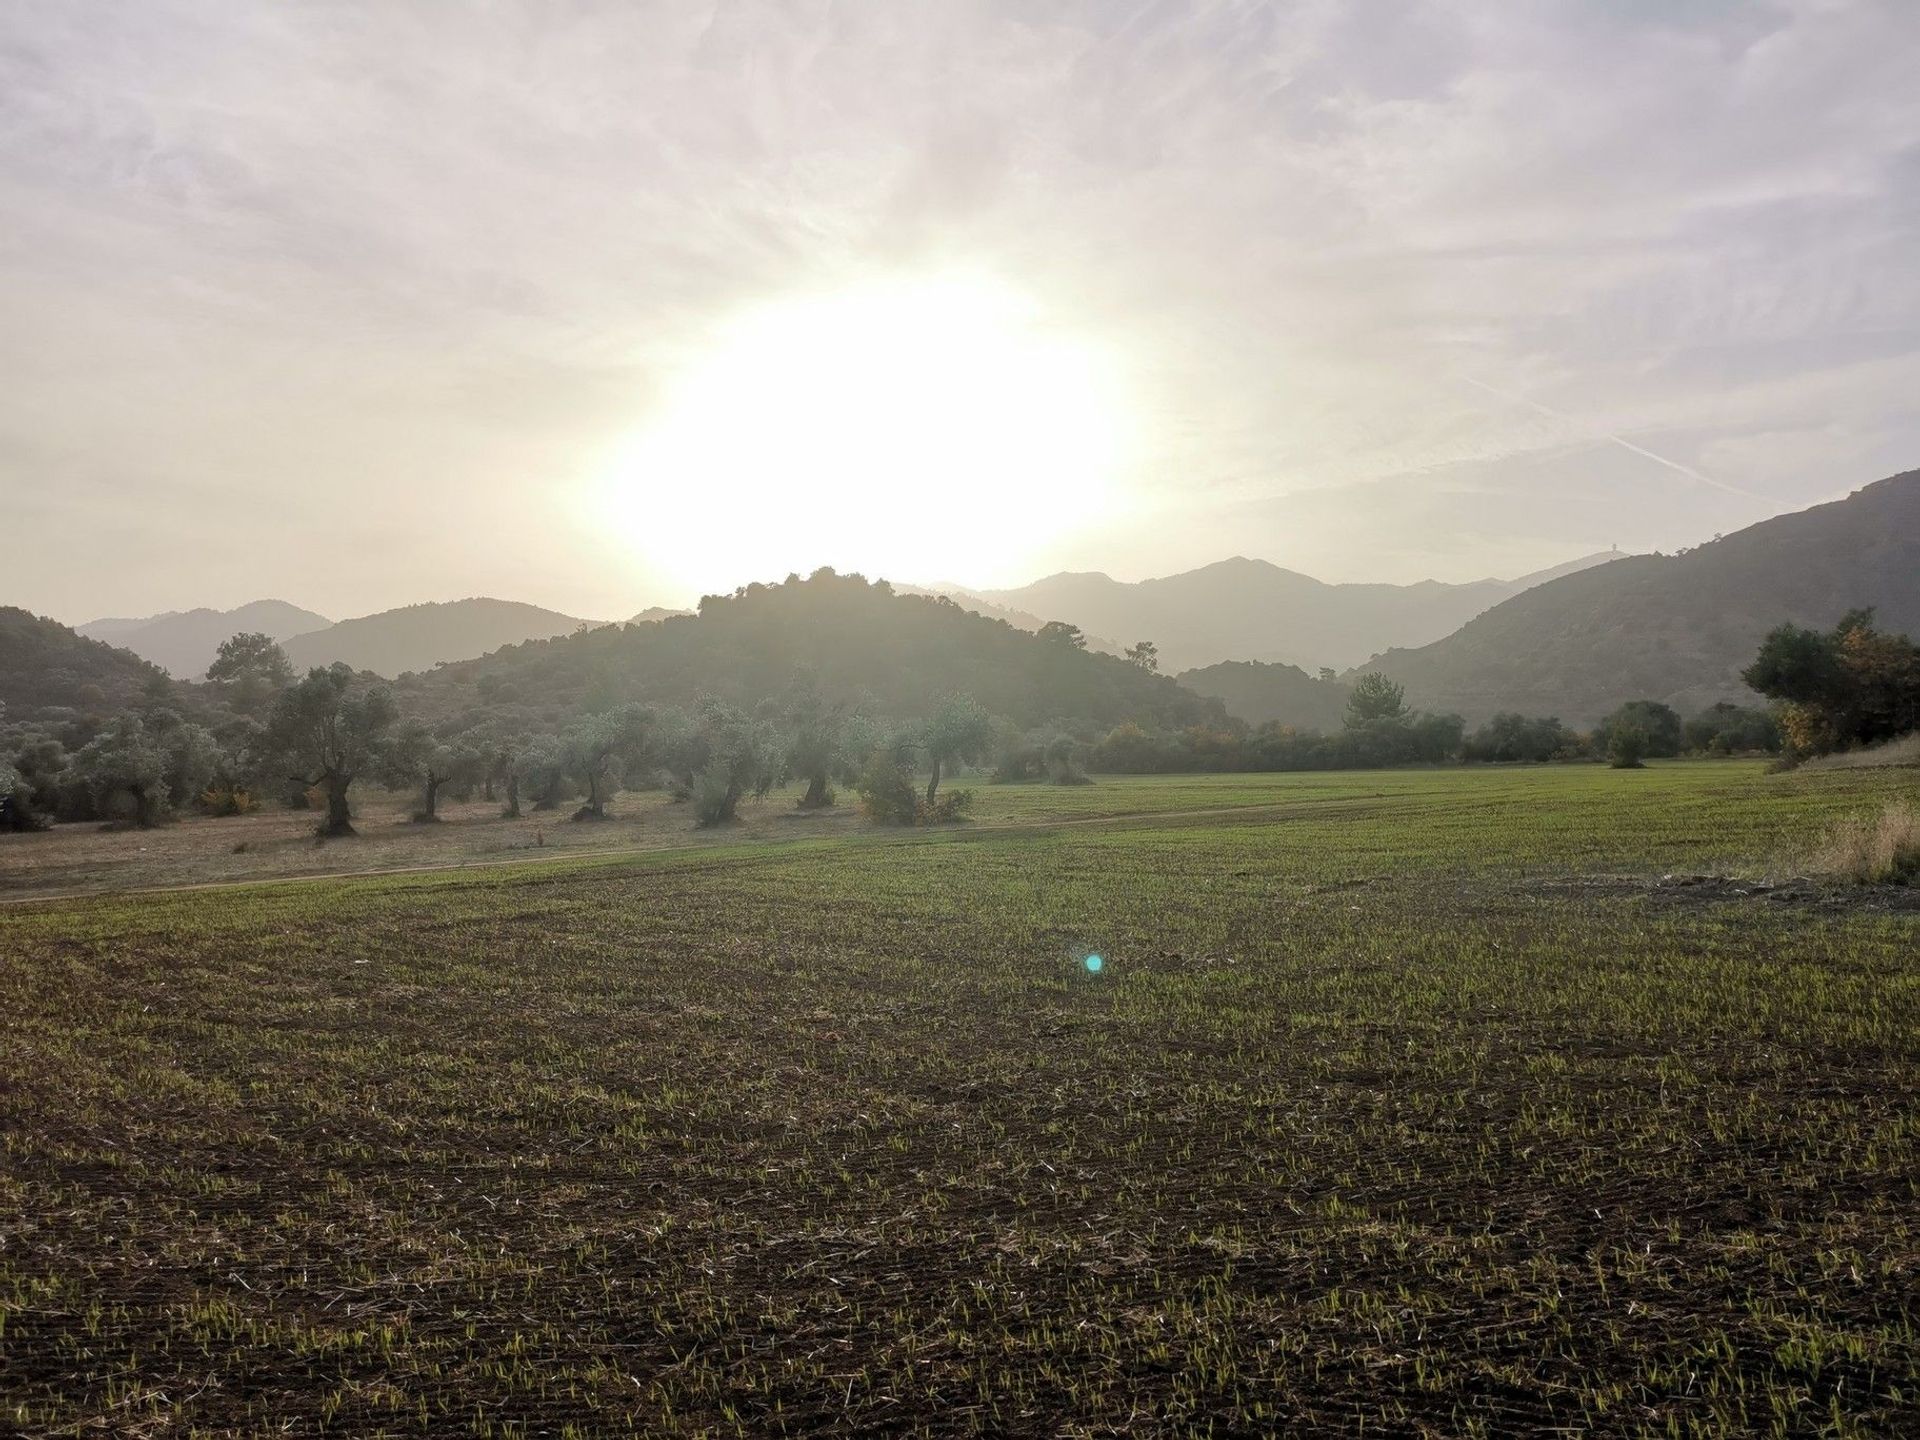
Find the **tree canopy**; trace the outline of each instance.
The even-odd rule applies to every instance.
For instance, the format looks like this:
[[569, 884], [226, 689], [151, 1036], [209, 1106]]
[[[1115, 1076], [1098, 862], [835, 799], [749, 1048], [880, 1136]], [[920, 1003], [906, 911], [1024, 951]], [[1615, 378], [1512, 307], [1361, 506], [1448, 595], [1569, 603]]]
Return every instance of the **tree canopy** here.
[[292, 778], [302, 784], [325, 788], [328, 808], [322, 832], [331, 835], [353, 834], [347, 790], [357, 776], [380, 766], [386, 759], [391, 731], [400, 713], [390, 690], [383, 685], [362, 687], [347, 665], [337, 662], [329, 667], [311, 669], [306, 677], [279, 693], [268, 717], [261, 743], [266, 752], [290, 768]]

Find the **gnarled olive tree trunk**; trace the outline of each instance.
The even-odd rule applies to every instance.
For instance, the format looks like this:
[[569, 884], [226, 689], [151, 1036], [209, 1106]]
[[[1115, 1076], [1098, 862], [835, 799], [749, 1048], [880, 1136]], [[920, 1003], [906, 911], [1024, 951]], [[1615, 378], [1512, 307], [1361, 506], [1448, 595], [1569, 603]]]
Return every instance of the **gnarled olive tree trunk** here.
[[321, 778], [327, 793], [327, 817], [320, 831], [324, 837], [341, 837], [355, 835], [348, 802], [348, 790], [352, 779], [351, 775], [332, 773]]

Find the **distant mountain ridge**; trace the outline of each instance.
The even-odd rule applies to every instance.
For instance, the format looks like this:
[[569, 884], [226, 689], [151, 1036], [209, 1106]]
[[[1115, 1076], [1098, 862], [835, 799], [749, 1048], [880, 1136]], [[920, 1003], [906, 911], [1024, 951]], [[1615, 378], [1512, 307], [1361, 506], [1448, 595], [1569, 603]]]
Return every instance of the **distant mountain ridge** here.
[[280, 641], [332, 625], [327, 617], [280, 600], [257, 600], [230, 610], [199, 608], [140, 618], [102, 618], [74, 628], [81, 635], [124, 648], [161, 667], [178, 679], [201, 679], [223, 641], [240, 632], [260, 632]]
[[1490, 579], [1460, 584], [1424, 580], [1410, 585], [1367, 583], [1331, 584], [1263, 561], [1238, 556], [1179, 574], [1136, 582], [1119, 582], [1100, 572], [1063, 572], [1012, 590], [950, 591], [955, 600], [1027, 613], [1045, 620], [1065, 620], [1124, 645], [1146, 638], [1157, 644], [1163, 669], [1190, 670], [1237, 659], [1344, 669], [1387, 648], [1425, 644], [1443, 637], [1476, 615], [1542, 581], [1622, 558], [1616, 550], [1587, 556], [1513, 580]]
[[1387, 651], [1368, 663], [1406, 685], [1410, 702], [1477, 721], [1499, 711], [1558, 716], [1571, 724], [1588, 725], [1627, 699], [1652, 698], [1689, 712], [1720, 700], [1754, 701], [1739, 677], [1769, 630], [1783, 622], [1826, 628], [1852, 608], [1874, 607], [1880, 627], [1920, 635], [1920, 471], [1910, 471], [1865, 486], [1841, 500], [1776, 517], [1675, 555], [1636, 556], [1550, 581], [1505, 601], [1434, 644]]
[[323, 629], [285, 639], [282, 645], [297, 671], [342, 661], [354, 668], [390, 678], [447, 663], [478, 658], [506, 646], [568, 634], [585, 626], [591, 628], [601, 624], [528, 604], [485, 597], [471, 597], [462, 600], [411, 605], [331, 624]]

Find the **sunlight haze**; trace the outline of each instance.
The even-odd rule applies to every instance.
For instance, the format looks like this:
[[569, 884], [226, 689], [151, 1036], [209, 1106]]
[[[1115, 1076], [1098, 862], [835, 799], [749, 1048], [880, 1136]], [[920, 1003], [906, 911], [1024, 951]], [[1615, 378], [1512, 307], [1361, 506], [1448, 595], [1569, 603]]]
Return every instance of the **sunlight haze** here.
[[604, 619], [830, 563], [918, 583], [1013, 584], [1064, 568], [1143, 579], [1246, 553], [1329, 580], [1509, 577], [1608, 547], [1669, 550], [1828, 498], [1909, 464], [1920, 437], [1920, 274], [1912, 264], [1920, 189], [1914, 7], [1866, 0], [1757, 0], [1747, 5], [1424, 5], [794, 4], [232, 7], [19, 2], [0, 17], [0, 481], [17, 533], [69, 538], [14, 555], [12, 598], [68, 621], [277, 597], [332, 615], [488, 593]]
[[966, 574], [985, 583], [1016, 583], [1088, 521], [1117, 519], [1134, 415], [1112, 356], [1049, 323], [1032, 298], [978, 275], [903, 276], [764, 304], [731, 317], [689, 356], [633, 437], [619, 448], [590, 504], [651, 571], [697, 594], [787, 574], [793, 557], [875, 575], [896, 574], [905, 548], [926, 575]]

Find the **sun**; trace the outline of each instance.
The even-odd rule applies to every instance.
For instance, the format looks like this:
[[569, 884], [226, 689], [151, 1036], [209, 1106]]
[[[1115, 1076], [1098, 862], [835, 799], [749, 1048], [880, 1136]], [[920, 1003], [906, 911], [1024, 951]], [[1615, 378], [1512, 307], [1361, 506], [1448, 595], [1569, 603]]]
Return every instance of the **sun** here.
[[740, 313], [721, 325], [674, 379], [644, 424], [623, 441], [600, 481], [596, 509], [655, 576], [691, 590], [714, 591], [825, 566], [906, 580], [1011, 581], [1074, 529], [1114, 518], [1133, 439], [1117, 358], [1105, 348], [1058, 325], [1029, 295], [977, 275], [892, 280], [783, 300]]

